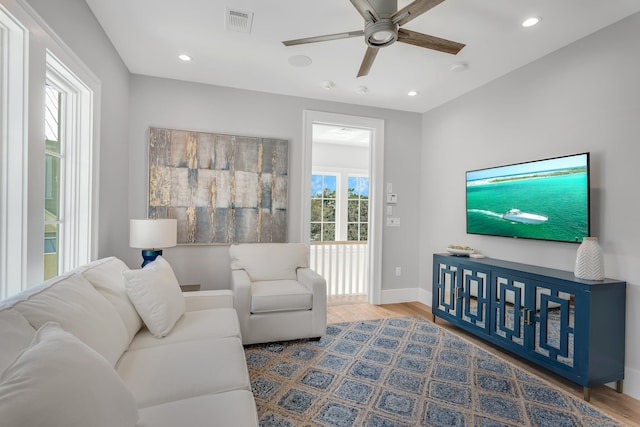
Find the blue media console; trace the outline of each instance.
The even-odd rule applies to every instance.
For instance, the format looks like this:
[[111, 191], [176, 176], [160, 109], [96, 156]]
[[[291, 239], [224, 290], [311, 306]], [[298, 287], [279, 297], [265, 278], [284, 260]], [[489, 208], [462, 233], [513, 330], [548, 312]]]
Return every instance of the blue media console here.
[[579, 279], [571, 272], [488, 258], [475, 259], [444, 254], [433, 254], [432, 311], [434, 318], [440, 317], [477, 336], [583, 386], [585, 400], [590, 400], [590, 387], [615, 381], [617, 391], [622, 392], [624, 372], [626, 291], [626, 282], [609, 279], [594, 281]]

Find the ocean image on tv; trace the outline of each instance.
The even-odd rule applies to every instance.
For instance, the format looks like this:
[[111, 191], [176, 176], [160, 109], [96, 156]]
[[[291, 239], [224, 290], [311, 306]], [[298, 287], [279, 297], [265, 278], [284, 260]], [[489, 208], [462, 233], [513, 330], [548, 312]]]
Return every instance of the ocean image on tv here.
[[480, 234], [573, 242], [581, 242], [582, 238], [589, 235], [588, 214], [588, 195], [587, 154], [573, 156], [475, 171], [467, 172], [467, 233]]

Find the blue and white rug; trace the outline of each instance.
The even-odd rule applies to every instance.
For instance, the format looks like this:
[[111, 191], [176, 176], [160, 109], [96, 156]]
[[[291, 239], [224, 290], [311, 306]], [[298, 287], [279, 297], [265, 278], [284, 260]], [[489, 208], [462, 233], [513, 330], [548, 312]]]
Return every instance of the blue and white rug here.
[[328, 326], [326, 336], [317, 342], [304, 340], [247, 346], [245, 352], [261, 426], [372, 426], [376, 427], [407, 426], [619, 426], [619, 424], [584, 401], [563, 392], [539, 378], [424, 319], [406, 317], [334, 324]]

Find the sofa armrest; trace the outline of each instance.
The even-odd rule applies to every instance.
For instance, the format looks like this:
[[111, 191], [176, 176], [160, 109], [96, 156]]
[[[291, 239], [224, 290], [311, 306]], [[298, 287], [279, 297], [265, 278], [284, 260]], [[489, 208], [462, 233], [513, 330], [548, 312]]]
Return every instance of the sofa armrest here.
[[248, 274], [244, 269], [231, 270], [231, 286], [234, 293], [234, 307], [236, 310], [241, 327], [241, 330], [246, 331], [249, 326], [249, 317], [251, 313], [251, 282]]
[[297, 281], [312, 291], [313, 295], [312, 304], [312, 310], [314, 314], [312, 318], [313, 325], [312, 327], [314, 331], [318, 331], [318, 336], [324, 336], [326, 331], [327, 315], [327, 288], [325, 278], [309, 268], [297, 268]]
[[186, 311], [196, 311], [217, 308], [234, 308], [234, 295], [232, 290], [203, 290], [205, 291], [186, 292], [182, 292], [185, 299]]
[[302, 284], [306, 287], [316, 295], [326, 295], [326, 280], [320, 275], [314, 271], [309, 268], [297, 268], [297, 281]]

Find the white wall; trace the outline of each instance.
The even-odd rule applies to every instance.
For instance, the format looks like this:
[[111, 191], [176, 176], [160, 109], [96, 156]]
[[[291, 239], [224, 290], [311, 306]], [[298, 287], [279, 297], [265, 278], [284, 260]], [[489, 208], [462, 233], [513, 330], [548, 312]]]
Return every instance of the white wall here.
[[[148, 130], [150, 126], [242, 135], [280, 138], [289, 140], [289, 241], [300, 241], [301, 169], [301, 149], [303, 133], [303, 113], [304, 109], [385, 119], [385, 182], [391, 181], [400, 198], [396, 212], [402, 219], [402, 228], [384, 229], [383, 244], [382, 291], [410, 288], [415, 294], [418, 275], [418, 242], [416, 232], [418, 228], [419, 157], [414, 154], [420, 150], [421, 130], [421, 114], [372, 108], [191, 83], [135, 75], [131, 77], [129, 153], [130, 198], [129, 214], [132, 219], [146, 217], [147, 192]], [[230, 276], [228, 246], [181, 246], [164, 250], [165, 256], [174, 266], [178, 279], [183, 283], [200, 283], [204, 289], [228, 288]], [[139, 251], [131, 249], [119, 254], [131, 267], [140, 263]], [[397, 279], [394, 274], [396, 265], [403, 266], [403, 275]]]
[[431, 253], [442, 252], [449, 243], [465, 244], [479, 249], [488, 256], [572, 271], [578, 245], [571, 244], [467, 235], [465, 221], [465, 171], [475, 169], [587, 151], [591, 152], [592, 235], [598, 236], [605, 255], [606, 276], [627, 281], [626, 381], [625, 392], [640, 399], [640, 338], [635, 327], [640, 321], [640, 311], [636, 310], [636, 303], [640, 303], [640, 226], [640, 199], [637, 189], [640, 152], [640, 79], [638, 75], [640, 62], [640, 13], [618, 23], [522, 68], [448, 104], [423, 115], [422, 181], [420, 210], [423, 219], [420, 234], [420, 285], [426, 292], [431, 286]]
[[[120, 254], [128, 249], [128, 192], [129, 188], [128, 163], [129, 142], [128, 137], [128, 112], [129, 72], [89, 8], [83, 0], [26, 0], [29, 4], [55, 33], [63, 41], [100, 81], [101, 88], [99, 141], [99, 167], [100, 171], [98, 257]], [[42, 245], [42, 237], [33, 233], [29, 243], [34, 239]], [[30, 207], [30, 216], [39, 215], [42, 219], [42, 210], [32, 212]], [[43, 178], [31, 180], [30, 185], [44, 182]], [[38, 104], [34, 103], [33, 108], [37, 108]], [[42, 253], [41, 247], [36, 253]]]

